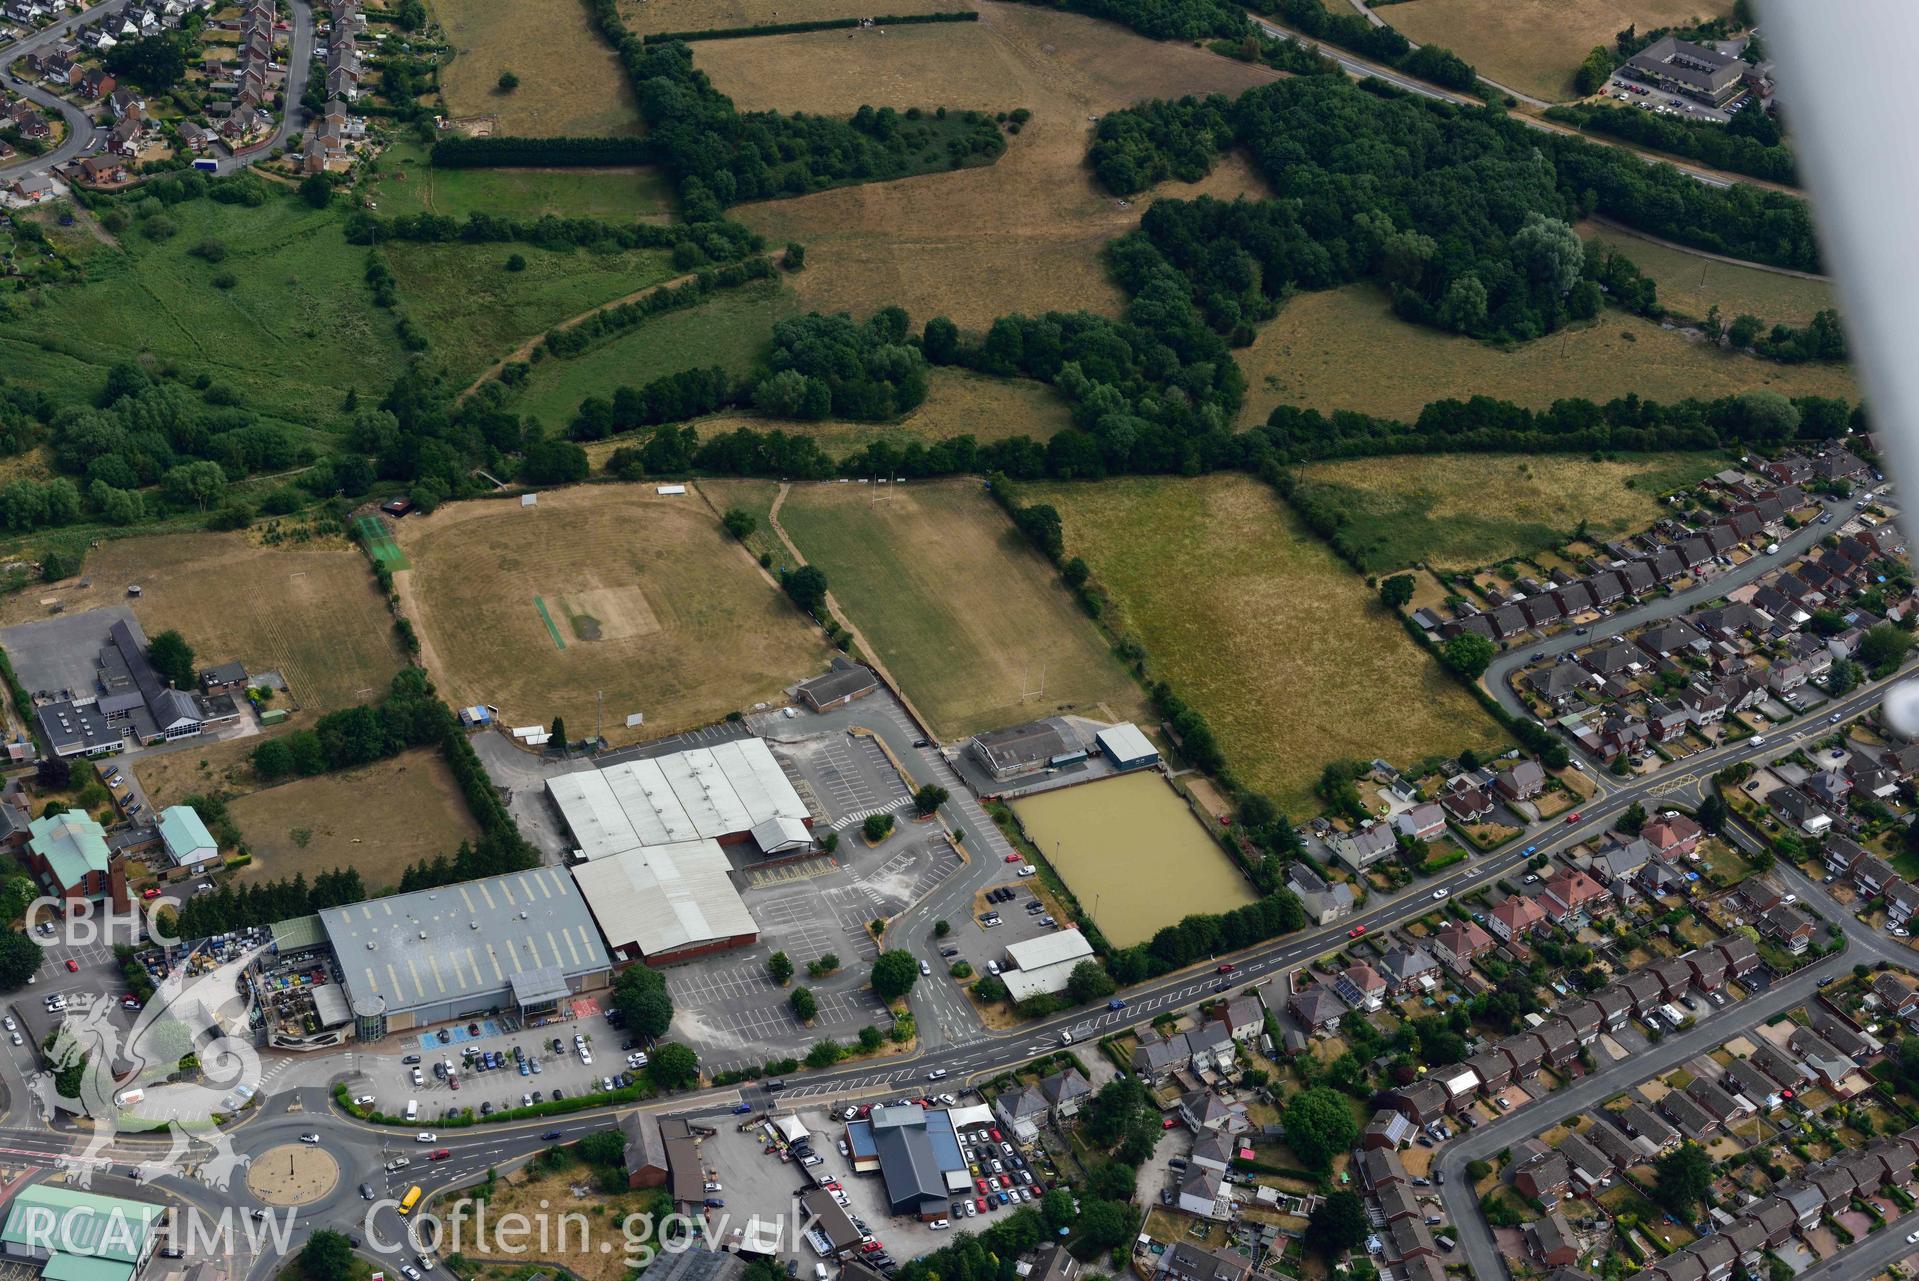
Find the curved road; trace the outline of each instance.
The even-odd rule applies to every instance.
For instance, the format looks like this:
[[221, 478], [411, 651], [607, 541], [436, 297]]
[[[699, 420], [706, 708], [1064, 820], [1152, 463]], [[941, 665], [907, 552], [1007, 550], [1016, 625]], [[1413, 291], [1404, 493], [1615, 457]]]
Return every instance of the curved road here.
[[[1534, 715], [1511, 687], [1511, 675], [1530, 664], [1535, 653], [1552, 658], [1623, 633], [1650, 622], [1670, 619], [1696, 610], [1731, 591], [1778, 570], [1807, 551], [1833, 529], [1814, 520], [1779, 541], [1779, 552], [1773, 555], [1755, 554], [1743, 563], [1695, 586], [1614, 614], [1591, 625], [1583, 636], [1569, 629], [1535, 642], [1514, 642], [1490, 663], [1483, 677], [1488, 689], [1509, 713], [1530, 717]], [[1845, 500], [1828, 499], [1832, 513], [1847, 512]]]
[[[0, 166], [0, 180], [31, 172], [46, 172], [91, 152], [102, 142], [105, 134], [80, 107], [18, 76], [12, 65], [32, 51], [45, 49], [71, 39], [71, 32], [110, 10], [122, 8], [125, 0], [107, 0], [0, 49], [0, 84], [65, 119], [68, 134], [59, 146], [39, 156], [21, 156]], [[274, 137], [240, 155], [220, 157], [217, 172], [229, 175], [286, 146], [300, 130], [303, 113], [300, 104], [310, 70], [314, 43], [314, 21], [310, 0], [291, 0], [292, 20], [283, 113]]]

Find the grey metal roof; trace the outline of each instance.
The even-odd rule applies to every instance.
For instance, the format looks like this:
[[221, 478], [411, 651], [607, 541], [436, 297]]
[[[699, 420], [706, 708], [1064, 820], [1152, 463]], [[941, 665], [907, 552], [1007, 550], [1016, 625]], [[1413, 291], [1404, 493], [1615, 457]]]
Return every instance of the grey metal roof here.
[[380, 997], [391, 1012], [430, 1004], [505, 993], [515, 976], [552, 968], [574, 979], [611, 966], [591, 916], [572, 880], [562, 868], [543, 868], [327, 909], [320, 914], [356, 1007]]

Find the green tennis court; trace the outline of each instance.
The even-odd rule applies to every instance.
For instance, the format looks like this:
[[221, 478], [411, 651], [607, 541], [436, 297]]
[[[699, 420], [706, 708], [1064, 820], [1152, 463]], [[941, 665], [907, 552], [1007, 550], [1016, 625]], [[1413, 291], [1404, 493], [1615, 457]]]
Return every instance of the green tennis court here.
[[379, 519], [369, 514], [354, 518], [354, 527], [369, 555], [390, 571], [410, 568], [410, 563]]

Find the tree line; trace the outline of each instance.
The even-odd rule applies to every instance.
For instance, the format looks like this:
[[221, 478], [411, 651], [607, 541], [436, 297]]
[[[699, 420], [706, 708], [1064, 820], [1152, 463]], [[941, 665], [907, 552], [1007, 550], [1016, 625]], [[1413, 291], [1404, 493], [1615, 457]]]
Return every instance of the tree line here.
[[1403, 35], [1389, 26], [1375, 26], [1362, 15], [1342, 8], [1335, 10], [1315, 0], [1271, 0], [1253, 5], [1301, 34], [1351, 51], [1431, 83], [1461, 92], [1478, 93], [1479, 83], [1475, 67], [1449, 50], [1429, 43], [1416, 47]]
[[1701, 162], [1716, 168], [1786, 185], [1797, 185], [1796, 162], [1776, 122], [1756, 102], [1723, 125], [1684, 117], [1664, 116], [1627, 107], [1581, 104], [1554, 106], [1545, 111], [1546, 118], [1591, 133], [1601, 134]]
[[300, 730], [260, 743], [248, 757], [255, 773], [264, 782], [311, 775], [373, 763], [407, 749], [442, 742], [454, 724], [452, 714], [437, 695], [422, 669], [408, 666], [394, 676], [385, 699], [378, 706], [356, 705], [322, 715], [312, 730]]
[[385, 218], [357, 209], [346, 219], [344, 233], [349, 244], [370, 245], [396, 240], [429, 243], [525, 243], [548, 249], [583, 247], [630, 250], [647, 249], [681, 250], [690, 244], [702, 252], [704, 261], [724, 263], [743, 259], [764, 250], [764, 239], [743, 225], [721, 219], [663, 225], [640, 223], [617, 223], [585, 217], [562, 218], [549, 213], [532, 222], [476, 211], [463, 220], [427, 213]]
[[369, 894], [357, 870], [348, 868], [319, 873], [310, 884], [302, 872], [289, 879], [246, 885], [226, 884], [209, 893], [196, 894], [180, 907], [175, 933], [183, 939], [200, 939], [244, 929], [262, 927], [334, 907], [364, 902]]
[[904, 15], [887, 15], [869, 19], [842, 18], [770, 24], [649, 33], [641, 37], [644, 44], [651, 44], [755, 37], [861, 27], [867, 23], [880, 27], [933, 23], [974, 22], [980, 17], [977, 11], [963, 10]]
[[839, 183], [884, 180], [944, 167], [991, 162], [1004, 152], [1005, 142], [991, 117], [972, 111], [949, 113], [943, 106], [930, 113], [863, 106], [848, 120], [770, 111], [743, 112], [694, 68], [689, 46], [679, 41], [647, 45], [627, 29], [614, 0], [591, 0], [590, 9], [599, 31], [615, 49], [637, 97], [655, 158], [677, 182], [684, 216], [693, 221], [709, 220], [725, 207], [742, 201], [806, 193]]
[[[775, 271], [769, 258], [755, 257], [725, 263], [716, 269], [702, 270], [692, 279], [670, 288], [657, 289], [639, 298], [594, 312], [572, 325], [547, 331], [541, 344], [549, 355], [563, 359], [578, 356], [606, 339], [628, 331], [653, 316], [698, 305], [719, 289], [731, 288], [772, 277]], [[523, 369], [515, 377], [524, 377]]]

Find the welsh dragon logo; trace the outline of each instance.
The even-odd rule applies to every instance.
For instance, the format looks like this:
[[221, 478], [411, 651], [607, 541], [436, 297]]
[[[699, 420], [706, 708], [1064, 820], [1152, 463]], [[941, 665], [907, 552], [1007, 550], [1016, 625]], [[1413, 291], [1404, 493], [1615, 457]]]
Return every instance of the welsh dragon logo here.
[[[182, 1175], [196, 1143], [211, 1151], [198, 1164], [196, 1178], [213, 1189], [224, 1190], [251, 1159], [234, 1151], [230, 1138], [214, 1124], [215, 1115], [233, 1112], [232, 1095], [244, 1086], [257, 1091], [263, 1073], [248, 1031], [254, 1000], [241, 992], [238, 979], [261, 949], [254, 950], [191, 977], [183, 963], [165, 977], [125, 1034], [110, 1018], [114, 1003], [95, 997], [65, 1020], [48, 1055], [53, 1070], [35, 1073], [29, 1082], [47, 1121], [60, 1109], [90, 1119], [93, 1128], [84, 1148], [59, 1160], [74, 1185], [89, 1187], [94, 1172], [107, 1163], [120, 1134], [166, 1132], [170, 1145], [165, 1153], [137, 1164], [141, 1182], [163, 1174]], [[186, 1080], [169, 1081], [187, 1055], [198, 1061], [198, 1073]], [[71, 1095], [62, 1092], [62, 1080], [78, 1086]], [[137, 1102], [128, 1096], [137, 1088], [142, 1096]]]

